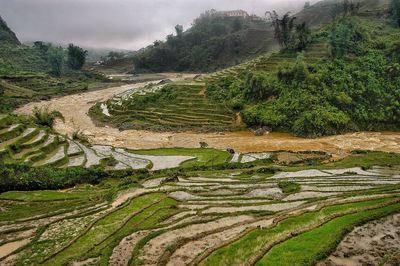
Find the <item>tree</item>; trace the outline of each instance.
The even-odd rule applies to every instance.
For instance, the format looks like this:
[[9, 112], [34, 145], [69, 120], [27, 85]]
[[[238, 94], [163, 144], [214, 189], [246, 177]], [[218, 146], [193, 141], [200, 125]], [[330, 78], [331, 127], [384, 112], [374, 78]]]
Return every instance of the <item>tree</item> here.
[[51, 73], [56, 76], [58, 77], [62, 75], [64, 60], [64, 52], [62, 48], [60, 47], [50, 47], [47, 54], [48, 54], [48, 61], [51, 67]]
[[292, 40], [293, 35], [293, 31], [295, 27], [294, 20], [295, 22], [296, 17], [292, 17], [290, 16], [290, 12], [286, 13], [280, 20], [278, 13], [277, 15], [276, 11], [271, 12], [267, 11], [265, 16], [269, 15], [272, 22], [272, 27], [273, 25], [274, 29], [275, 38], [281, 46], [287, 48], [290, 44]]
[[364, 41], [368, 39], [368, 36], [363, 28], [357, 21], [351, 18], [347, 18], [333, 24], [330, 29], [329, 36], [329, 42], [331, 53], [333, 57], [339, 58], [343, 57], [349, 53], [353, 53], [357, 54], [362, 52], [363, 48], [360, 44]]
[[400, 26], [400, 0], [391, 0], [389, 7], [389, 14], [391, 18], [397, 25], [398, 26]]
[[72, 44], [69, 44], [68, 49], [68, 65], [73, 69], [78, 70], [82, 69], [83, 65], [85, 64], [86, 60], [87, 51], [79, 47]]
[[233, 19], [232, 26], [233, 31], [239, 31], [242, 27], [242, 23], [240, 19], [238, 18], [237, 17], [234, 21]]
[[335, 19], [340, 15], [344, 16], [343, 17], [343, 18], [350, 15], [351, 16], [352, 16], [356, 15], [361, 7], [361, 3], [359, 2], [357, 2], [357, 3], [352, 0], [345, 0], [342, 2], [334, 5], [331, 11], [331, 15], [333, 20], [337, 20]]
[[311, 6], [310, 1], [306, 1], [308, 2], [305, 2], [304, 7], [304, 9], [307, 9]]
[[306, 22], [304, 22], [296, 26], [295, 41], [295, 49], [299, 51], [305, 50], [311, 41], [312, 40], [311, 31]]
[[184, 32], [183, 26], [178, 24], [178, 25], [175, 26], [175, 29], [177, 37], [181, 37], [183, 34], [183, 30]]

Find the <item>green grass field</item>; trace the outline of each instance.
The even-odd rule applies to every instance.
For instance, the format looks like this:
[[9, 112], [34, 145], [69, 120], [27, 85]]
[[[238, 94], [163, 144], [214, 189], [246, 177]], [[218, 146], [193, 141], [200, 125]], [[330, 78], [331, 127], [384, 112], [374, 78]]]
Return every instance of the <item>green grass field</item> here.
[[231, 160], [232, 155], [225, 151], [218, 150], [214, 149], [200, 149], [178, 148], [164, 148], [166, 149], [144, 150], [133, 150], [129, 152], [136, 154], [148, 155], [163, 156], [192, 156], [198, 158], [191, 161], [185, 162], [180, 166], [182, 167], [205, 166], [209, 166], [227, 163]]

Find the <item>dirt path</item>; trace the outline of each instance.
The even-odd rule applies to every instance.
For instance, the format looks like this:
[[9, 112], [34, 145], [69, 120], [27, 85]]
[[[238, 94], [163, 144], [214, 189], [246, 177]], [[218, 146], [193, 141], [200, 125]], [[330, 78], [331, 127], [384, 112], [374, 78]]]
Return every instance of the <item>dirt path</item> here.
[[[61, 112], [65, 118], [65, 123], [58, 122], [55, 129], [62, 134], [69, 134], [78, 129], [88, 135], [94, 144], [109, 145], [134, 149], [145, 149], [167, 147], [185, 147], [189, 148], [198, 147], [201, 141], [208, 143], [210, 147], [222, 149], [233, 148], [241, 152], [258, 152], [280, 150], [302, 151], [307, 150], [319, 150], [329, 152], [337, 156], [342, 157], [352, 150], [359, 149], [365, 149], [392, 152], [400, 152], [400, 133], [388, 132], [364, 132], [313, 139], [302, 139], [283, 133], [272, 133], [258, 138], [250, 131], [219, 133], [194, 133], [190, 132], [178, 133], [160, 133], [131, 130], [121, 132], [116, 128], [96, 127], [88, 115], [89, 108], [97, 101], [103, 101], [110, 98], [114, 95], [135, 88], [142, 87], [148, 83], [141, 83], [133, 85], [127, 85], [57, 98], [48, 101], [31, 103], [19, 108], [15, 113], [24, 114], [31, 114], [34, 107], [47, 107]], [[175, 81], [174, 74], [170, 74], [169, 78]], [[183, 75], [183, 79], [193, 75]]]
[[[333, 266], [346, 265], [350, 266], [363, 265], [378, 265], [385, 256], [389, 259], [385, 265], [398, 265], [400, 262], [400, 257], [396, 258], [400, 251], [400, 214], [396, 214], [396, 215], [366, 224], [353, 230], [339, 245], [335, 252], [325, 260], [317, 264], [319, 266]], [[392, 254], [394, 258], [390, 258]]]

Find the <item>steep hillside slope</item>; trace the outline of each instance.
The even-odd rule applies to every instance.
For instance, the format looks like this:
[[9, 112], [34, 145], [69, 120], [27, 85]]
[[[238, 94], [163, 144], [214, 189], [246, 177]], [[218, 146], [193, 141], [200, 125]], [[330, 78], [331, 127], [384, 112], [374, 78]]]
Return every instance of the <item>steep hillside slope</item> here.
[[6, 23], [2, 18], [0, 15], [0, 45], [5, 44], [18, 45], [22, 44], [20, 42], [13, 31], [8, 27]]
[[207, 83], [207, 95], [217, 102], [225, 101], [229, 105], [240, 110], [247, 126], [265, 127], [270, 130], [290, 132], [302, 136], [314, 136], [336, 134], [348, 131], [369, 130], [399, 130], [399, 80], [397, 74], [399, 59], [398, 49], [400, 29], [395, 27], [383, 12], [385, 8], [385, 1], [380, 5], [371, 5], [371, 1], [364, 1], [357, 16], [343, 17], [319, 30], [310, 47], [300, 54], [286, 50], [216, 74], [211, 76]]
[[146, 71], [152, 71], [156, 72], [165, 71], [209, 71], [235, 64], [263, 53], [270, 51], [277, 46], [273, 36], [273, 30], [268, 23], [260, 18], [256, 21], [250, 17], [246, 18], [238, 17], [223, 17], [212, 11], [208, 11], [194, 21], [192, 27], [183, 32], [183, 29], [177, 26], [176, 36], [170, 34], [165, 42], [157, 41], [152, 45], [142, 50], [134, 57], [135, 67], [137, 72]]
[[[53, 96], [73, 93], [92, 88], [96, 86], [108, 86], [108, 81], [102, 76], [95, 73], [83, 70], [74, 70], [70, 68], [67, 62], [67, 53], [62, 47], [58, 47], [41, 42], [36, 42], [33, 46], [23, 45], [20, 43], [13, 31], [9, 28], [4, 20], [0, 18], [0, 113], [4, 112], [8, 112], [22, 104], [34, 100], [47, 99]], [[57, 67], [61, 68], [61, 73], [55, 75], [54, 71], [57, 60], [61, 62]]]
[[[298, 23], [307, 22], [311, 27], [316, 28], [328, 23], [332, 20], [332, 10], [335, 5], [339, 5], [344, 1], [340, 0], [324, 0], [317, 3], [309, 7], [304, 9], [298, 13], [294, 15]], [[390, 0], [358, 0], [358, 2], [362, 3], [359, 13], [359, 15], [372, 13], [377, 14], [385, 12], [389, 4]]]

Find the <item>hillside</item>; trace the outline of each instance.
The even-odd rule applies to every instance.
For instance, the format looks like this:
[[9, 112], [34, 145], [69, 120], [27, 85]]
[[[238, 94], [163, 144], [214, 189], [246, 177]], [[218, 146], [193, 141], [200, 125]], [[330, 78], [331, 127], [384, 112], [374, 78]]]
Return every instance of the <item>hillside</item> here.
[[370, 130], [399, 130], [399, 80], [397, 74], [398, 62], [398, 38], [400, 31], [387, 17], [384, 11], [387, 1], [383, 2], [372, 10], [370, 1], [361, 2], [358, 15], [342, 17], [318, 30], [313, 39], [313, 43], [302, 53], [294, 53], [288, 49], [255, 61], [250, 64], [215, 74], [207, 81], [207, 95], [218, 102], [225, 101], [231, 106], [240, 110], [246, 124], [251, 127], [265, 127], [269, 130], [290, 132], [302, 136], [314, 136], [336, 134], [349, 131]]
[[[186, 71], [209, 72], [248, 61], [266, 53], [279, 49], [278, 44], [274, 38], [274, 30], [269, 20], [261, 19], [253, 20], [252, 17], [243, 18], [239, 17], [222, 17], [217, 15], [216, 11], [207, 11], [194, 21], [191, 28], [183, 32], [168, 36], [166, 41], [157, 41], [152, 45], [141, 50], [138, 53], [133, 59], [135, 64], [136, 72]], [[331, 21], [332, 9], [342, 1], [336, 0], [325, 0], [308, 7], [293, 15], [296, 19], [297, 24], [305, 22], [312, 28], [316, 29]], [[377, 4], [370, 0], [363, 9], [377, 10]]]
[[41, 42], [36, 42], [30, 46], [21, 44], [4, 20], [0, 18], [0, 113], [8, 112], [21, 105], [28, 102], [38, 100], [44, 100], [54, 96], [80, 92], [85, 90], [112, 85], [112, 83], [96, 72], [88, 71], [83, 69], [79, 70], [72, 69], [68, 63], [68, 57], [66, 49]]
[[[398, 49], [400, 29], [387, 17], [387, 1], [382, 1], [380, 5], [373, 4], [368, 0], [362, 3], [356, 14], [340, 14], [336, 20], [314, 30], [311, 40], [303, 52], [299, 52], [289, 47], [278, 52], [262, 56], [256, 59], [213, 74], [205, 78], [205, 97], [210, 105], [223, 105], [230, 109], [232, 114], [240, 113], [244, 123], [251, 128], [263, 128], [268, 131], [290, 132], [296, 135], [310, 137], [343, 133], [351, 131], [374, 130], [399, 130], [399, 93], [400, 81], [397, 75], [399, 59]], [[110, 109], [125, 110], [112, 113], [109, 117], [100, 114], [101, 119], [114, 125], [129, 124], [139, 125], [137, 121], [123, 115], [125, 111], [141, 110], [137, 97], [134, 95], [116, 106], [113, 102], [107, 103]], [[153, 106], [148, 114], [142, 113], [140, 121], [144, 121], [156, 114], [166, 112], [162, 107], [169, 104], [160, 101], [171, 101], [170, 106], [175, 106], [173, 97], [168, 99], [163, 91], [146, 96], [147, 102]], [[175, 115], [175, 128], [184, 128], [183, 118], [197, 119], [192, 113], [200, 113], [192, 103], [181, 110], [178, 119], [177, 112], [167, 109]], [[152, 128], [159, 127], [167, 129], [162, 115], [152, 120]], [[193, 94], [186, 102], [199, 101]], [[235, 117], [236, 125], [240, 118]]]
[[156, 72], [167, 71], [210, 71], [239, 63], [260, 54], [270, 51], [276, 47], [276, 43], [273, 37], [273, 31], [269, 24], [259, 18], [255, 19], [251, 17], [225, 17], [218, 15], [219, 13], [215, 11], [207, 11], [194, 21], [191, 28], [185, 31], [178, 24], [176, 34], [167, 36], [167, 40], [163, 42], [157, 41], [152, 45], [143, 49], [134, 57], [135, 67], [137, 72], [150, 71]]
[[2, 18], [0, 15], [0, 45], [7, 44], [5, 43], [12, 45], [19, 45], [21, 44], [14, 32], [8, 27], [6, 23]]

